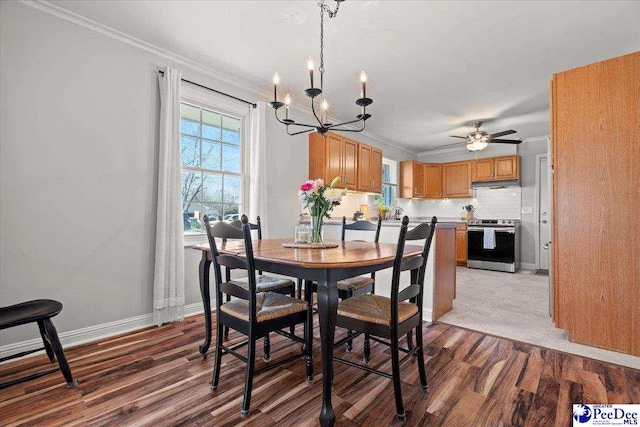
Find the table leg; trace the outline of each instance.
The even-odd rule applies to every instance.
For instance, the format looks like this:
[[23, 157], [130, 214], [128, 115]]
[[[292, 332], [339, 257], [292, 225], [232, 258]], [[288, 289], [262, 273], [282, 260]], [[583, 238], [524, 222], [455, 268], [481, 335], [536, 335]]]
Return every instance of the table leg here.
[[336, 281], [331, 282], [327, 280], [320, 280], [318, 283], [318, 309], [321, 340], [323, 379], [323, 398], [322, 407], [319, 419], [321, 426], [326, 427], [335, 425], [335, 414], [332, 407], [331, 398], [333, 375], [333, 350], [335, 330], [337, 314], [338, 296], [338, 291]]
[[205, 251], [203, 251], [203, 256], [199, 265], [199, 275], [200, 289], [203, 302], [206, 333], [204, 343], [198, 348], [201, 354], [206, 355], [211, 343], [211, 332], [212, 326], [210, 290], [210, 279], [209, 275], [210, 271], [211, 260], [208, 259]]

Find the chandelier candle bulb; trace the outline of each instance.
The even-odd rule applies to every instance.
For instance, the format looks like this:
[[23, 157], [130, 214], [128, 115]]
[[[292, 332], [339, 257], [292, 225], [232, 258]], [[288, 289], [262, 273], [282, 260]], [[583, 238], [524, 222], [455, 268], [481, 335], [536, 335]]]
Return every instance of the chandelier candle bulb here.
[[277, 70], [274, 74], [273, 78], [274, 88], [274, 102], [277, 102], [277, 86], [279, 83], [280, 82], [280, 78], [278, 73]]
[[289, 118], [289, 110], [291, 102], [291, 98], [289, 94], [287, 94], [285, 98], [285, 110], [286, 114], [285, 119], [288, 120]]
[[362, 84], [362, 88], [361, 90], [362, 94], [361, 98], [366, 98], [366, 84], [367, 76], [365, 72], [363, 71], [361, 71], [360, 78]]
[[307, 66], [309, 71], [310, 81], [310, 87], [313, 88], [314, 88], [314, 72], [313, 74], [314, 66], [314, 62], [312, 58], [311, 57], [308, 59]]

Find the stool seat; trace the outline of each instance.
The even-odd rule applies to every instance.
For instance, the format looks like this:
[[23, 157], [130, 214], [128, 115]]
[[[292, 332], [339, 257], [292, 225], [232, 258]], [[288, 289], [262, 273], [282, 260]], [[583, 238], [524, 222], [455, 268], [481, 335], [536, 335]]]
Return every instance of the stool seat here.
[[39, 299], [4, 307], [0, 307], [0, 329], [4, 329], [28, 323], [35, 322], [44, 318], [50, 318], [55, 316], [61, 312], [63, 305], [58, 301], [46, 299]]

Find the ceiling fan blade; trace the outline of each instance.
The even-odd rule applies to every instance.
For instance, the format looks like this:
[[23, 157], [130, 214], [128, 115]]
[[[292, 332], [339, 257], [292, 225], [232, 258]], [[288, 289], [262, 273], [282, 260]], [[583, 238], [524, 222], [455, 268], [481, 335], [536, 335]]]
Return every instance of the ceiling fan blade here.
[[460, 136], [448, 135], [451, 137], [464, 139], [468, 139], [467, 138], [466, 136]]
[[517, 131], [513, 130], [507, 130], [505, 131], [499, 132], [489, 135], [492, 137], [490, 138], [495, 138], [508, 135], [515, 133], [517, 133]]
[[497, 143], [516, 144], [520, 144], [522, 141], [523, 140], [505, 139], [493, 139], [488, 142]]

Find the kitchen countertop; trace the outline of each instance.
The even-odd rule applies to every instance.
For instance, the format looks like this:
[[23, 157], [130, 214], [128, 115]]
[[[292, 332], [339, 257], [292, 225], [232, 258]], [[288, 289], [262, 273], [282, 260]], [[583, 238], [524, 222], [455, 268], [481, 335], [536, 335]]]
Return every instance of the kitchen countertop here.
[[[448, 218], [441, 219], [438, 219], [437, 228], [455, 228], [462, 223], [466, 224], [466, 220], [464, 221], [460, 219]], [[382, 226], [400, 227], [402, 220], [382, 220]], [[342, 225], [342, 219], [332, 218], [323, 220], [323, 224], [328, 225]], [[418, 217], [415, 221], [410, 220], [409, 225], [414, 226], [426, 222], [430, 222], [431, 217], [425, 218]], [[310, 217], [304, 215], [299, 222], [303, 224], [310, 224]], [[347, 220], [348, 223], [354, 222], [351, 220]], [[376, 223], [377, 219], [370, 221]]]

